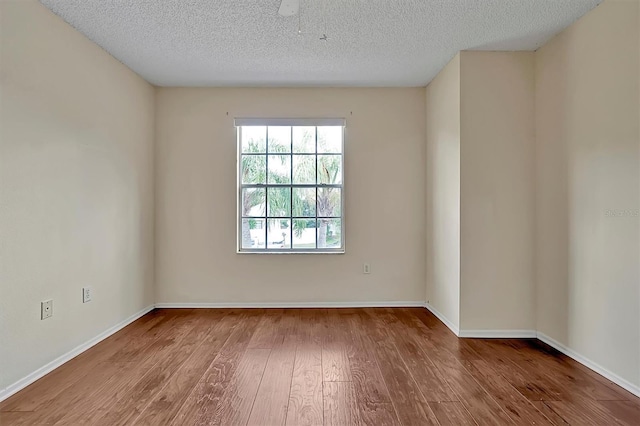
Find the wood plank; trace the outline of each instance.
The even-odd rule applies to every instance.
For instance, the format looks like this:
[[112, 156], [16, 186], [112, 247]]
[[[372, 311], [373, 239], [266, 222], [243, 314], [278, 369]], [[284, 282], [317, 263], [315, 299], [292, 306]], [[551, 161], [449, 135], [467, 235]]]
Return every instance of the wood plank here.
[[505, 342], [501, 342], [502, 347], [493, 347], [490, 353], [502, 353], [509, 358], [522, 370], [523, 374], [517, 372], [505, 373], [504, 375], [523, 395], [547, 401], [572, 401], [578, 406], [590, 405], [591, 401], [616, 400], [627, 400], [627, 393], [620, 388], [614, 389], [606, 384], [594, 379], [590, 376], [582, 374], [582, 370], [575, 368], [572, 360], [566, 359], [556, 351], [551, 348], [542, 354], [530, 340], [510, 341], [508, 347]]
[[623, 424], [631, 426], [640, 424], [640, 404], [630, 401], [599, 401], [600, 405], [605, 408], [608, 413], [612, 415]]
[[561, 426], [570, 424], [565, 420], [556, 412], [543, 401], [530, 401], [536, 408], [556, 425]]
[[624, 423], [611, 416], [603, 406], [598, 401], [594, 401], [587, 404], [573, 402], [559, 401], [544, 401], [545, 404], [571, 425], [590, 426], [601, 425], [623, 425]]
[[465, 367], [471, 374], [493, 398], [509, 416], [515, 423], [522, 424], [551, 425], [554, 424], [546, 417], [521, 394], [501, 375], [493, 367], [492, 363], [484, 360], [475, 360], [465, 363]]
[[[135, 351], [138, 355], [132, 359], [128, 357], [123, 357], [127, 361], [114, 361], [114, 357], [108, 358], [108, 362], [120, 366], [107, 380], [99, 383], [95, 388], [91, 396], [93, 402], [91, 410], [75, 410], [70, 412], [60, 420], [58, 424], [78, 424], [82, 423], [93, 424], [115, 424], [118, 415], [129, 416], [122, 406], [132, 406], [143, 408], [137, 405], [148, 402], [148, 397], [160, 386], [163, 376], [158, 380], [155, 375], [163, 371], [163, 367], [172, 362], [172, 356], [178, 356], [180, 352], [174, 352], [183, 338], [190, 330], [190, 326], [198, 320], [202, 320], [202, 316], [194, 316], [192, 311], [181, 310], [170, 317], [163, 327], [152, 333], [158, 337], [154, 341], [147, 341], [148, 350], [139, 352]], [[123, 403], [117, 405], [116, 409], [111, 409], [119, 402], [127, 399], [131, 401], [127, 404]], [[135, 392], [142, 397], [140, 401], [130, 395]], [[109, 420], [104, 420], [109, 416], [113, 417]], [[149, 389], [145, 386], [152, 383]], [[135, 415], [140, 413], [136, 408]]]
[[513, 422], [503, 409], [498, 405], [494, 399], [459, 363], [459, 361], [450, 358], [446, 361], [447, 355], [443, 353], [443, 359], [438, 362], [438, 367], [445, 375], [449, 383], [455, 392], [460, 396], [460, 400], [473, 417], [479, 424], [486, 425], [497, 425], [513, 423]]
[[120, 366], [107, 381], [102, 383], [96, 382], [96, 389], [86, 398], [90, 402], [89, 409], [84, 410], [76, 408], [70, 410], [56, 425], [67, 425], [96, 424], [99, 419], [108, 414], [110, 407], [131, 390], [148, 372], [154, 365], [150, 363], [126, 362], [116, 363], [110, 362]]
[[344, 344], [338, 343], [330, 343], [322, 347], [321, 353], [323, 376], [325, 382], [342, 381], [351, 381], [351, 374], [347, 352], [347, 348]]
[[222, 425], [246, 425], [248, 421], [255, 398], [264, 373], [265, 368], [272, 349], [247, 349], [239, 363], [238, 367], [225, 391], [223, 398], [226, 402], [219, 406], [215, 416], [209, 424]]
[[397, 414], [402, 424], [438, 425], [438, 421], [419, 389], [396, 347], [393, 341], [396, 336], [390, 331], [395, 327], [391, 322], [396, 320], [393, 316], [387, 315], [388, 311], [372, 310], [365, 310], [370, 316], [367, 322], [368, 326], [367, 335], [374, 339], [373, 351], [378, 360], [378, 364]]
[[[184, 313], [165, 309], [154, 309], [119, 332], [100, 342], [92, 348], [97, 350], [86, 351], [79, 355], [75, 359], [85, 362], [101, 362], [106, 360], [120, 349], [129, 345], [133, 339], [138, 339], [142, 336], [149, 335], [154, 330], [163, 330], [175, 318]], [[162, 333], [155, 333], [157, 335]]]
[[87, 374], [63, 392], [59, 394], [51, 403], [32, 413], [29, 418], [31, 424], [54, 424], [63, 418], [72, 410], [76, 407], [82, 405], [86, 399], [95, 389], [95, 383], [101, 383], [107, 380], [127, 365], [123, 363], [102, 362], [94, 366], [95, 370], [92, 374]]
[[[437, 346], [446, 350], [460, 361], [466, 361], [482, 359], [482, 356], [466, 343], [466, 339], [460, 339], [429, 312], [425, 309], [409, 308], [401, 308], [393, 311], [398, 320], [414, 332], [418, 332], [422, 339], [426, 338], [432, 342], [437, 343]], [[424, 323], [431, 323], [431, 318], [438, 322], [439, 327], [434, 325], [428, 326]], [[427, 351], [424, 351], [427, 356], [433, 355]]]
[[[123, 357], [128, 361], [113, 361], [113, 356], [107, 358], [107, 362], [118, 366], [117, 370], [112, 368], [110, 378], [103, 382], [94, 380], [92, 376], [87, 377], [95, 388], [87, 397], [92, 401], [92, 410], [72, 410], [56, 424], [66, 424], [95, 423], [102, 417], [110, 413], [109, 408], [136, 386], [148, 373], [158, 361], [159, 357], [152, 349], [145, 351], [140, 351], [138, 356], [134, 358]], [[149, 327], [145, 327], [144, 332], [133, 338], [127, 339], [127, 344], [122, 348], [128, 352], [127, 348], [134, 341], [145, 341], [148, 348], [154, 347], [158, 341], [165, 342], [170, 341], [177, 331], [185, 329], [184, 324], [180, 325], [185, 317], [191, 315], [194, 311], [181, 309], [179, 310], [155, 310], [154, 313], [159, 317], [161, 321], [152, 321]], [[154, 336], [155, 340], [148, 337]]]
[[171, 331], [176, 319], [182, 317], [186, 316], [189, 311], [183, 310], [177, 310], [174, 312], [167, 312], [162, 319], [154, 324], [143, 333], [139, 335], [134, 339], [128, 340], [126, 345], [109, 357], [108, 360], [113, 362], [124, 361], [133, 361], [145, 357], [148, 353], [147, 349], [165, 334]]
[[575, 372], [577, 378], [587, 378], [598, 382], [607, 389], [608, 396], [595, 398], [599, 400], [619, 400], [636, 401], [638, 397], [617, 385], [608, 379], [576, 361], [540, 340], [536, 339], [526, 339], [522, 344], [540, 356], [541, 355], [549, 355], [541, 357], [553, 360], [563, 367]]
[[326, 309], [302, 309], [298, 311], [298, 320], [300, 324], [299, 328], [300, 332], [300, 343], [311, 344], [322, 346], [323, 341], [326, 330], [324, 327], [322, 319], [328, 312]]
[[[399, 310], [389, 310], [385, 315], [391, 336], [395, 345], [421, 392], [425, 401], [430, 402], [455, 401], [459, 401], [459, 397], [452, 390], [441, 373], [435, 366], [429, 357], [420, 346], [415, 333], [407, 333], [407, 327], [412, 327], [416, 325], [409, 320], [408, 324], [402, 321], [398, 315], [408, 315], [404, 312]], [[392, 313], [394, 317], [387, 317]]]
[[38, 419], [38, 414], [33, 411], [0, 411], [0, 425], [5, 426], [30, 426], [39, 424], [43, 424]]
[[238, 323], [235, 317], [225, 316], [223, 312], [200, 346], [193, 352], [189, 358], [169, 380], [162, 390], [156, 394], [135, 422], [138, 425], [151, 425], [168, 424], [175, 416], [187, 397], [216, 357]]
[[277, 333], [281, 338], [282, 345], [295, 346], [303, 341], [305, 333], [302, 329], [300, 319], [302, 310], [298, 309], [288, 309], [277, 327]]
[[247, 347], [249, 349], [261, 348], [264, 349], [270, 349], [277, 345], [281, 344], [283, 340], [283, 336], [278, 333], [278, 328], [283, 316], [283, 309], [267, 309], [261, 319]]
[[118, 400], [103, 417], [95, 423], [112, 426], [119, 425], [129, 425], [137, 418], [151, 401], [157, 392], [161, 390], [169, 379], [189, 357], [194, 350], [200, 345], [212, 326], [207, 315], [194, 315], [186, 318], [175, 326], [173, 333], [165, 338], [151, 344], [151, 354], [147, 362], [153, 364], [146, 375]]
[[467, 410], [462, 403], [455, 401], [444, 401], [442, 402], [429, 402], [429, 405], [434, 413], [440, 425], [445, 426], [450, 426], [477, 425], [477, 424], [471, 415]]
[[430, 359], [421, 350], [412, 339], [403, 338], [396, 342], [396, 346], [415, 381], [424, 397], [425, 401], [430, 402], [459, 401], [459, 397], [455, 394], [439, 371], [435, 367]]
[[234, 374], [260, 319], [261, 312], [252, 310], [241, 313], [229, 313], [230, 317], [241, 324], [233, 329], [233, 331], [218, 355], [203, 375], [170, 424], [181, 425], [205, 424], [214, 420], [220, 405], [226, 403], [223, 398], [226, 389]]
[[295, 353], [294, 347], [287, 345], [272, 348], [251, 412], [248, 423], [246, 424], [259, 426], [268, 425], [281, 425], [285, 424], [294, 363]]
[[326, 382], [323, 386], [324, 426], [336, 426], [359, 425], [363, 425], [355, 399], [355, 394], [352, 382]]
[[286, 424], [294, 426], [301, 425], [323, 425], [323, 384], [322, 361], [322, 350], [320, 346], [310, 343], [298, 345], [296, 351], [286, 419]]
[[482, 387], [458, 359], [457, 354], [433, 341], [423, 327], [406, 329], [408, 333], [413, 333], [424, 348], [426, 353], [430, 353], [430, 358], [436, 367], [446, 379], [451, 388], [458, 396], [463, 404], [478, 424], [487, 425], [497, 425], [508, 424], [513, 422], [503, 409], [499, 406], [489, 393]]
[[351, 375], [347, 350], [347, 337], [345, 328], [340, 325], [343, 319], [335, 310], [330, 310], [321, 318], [323, 329], [321, 332], [323, 337], [322, 348], [322, 359], [323, 379], [325, 382], [338, 381], [351, 381]]
[[520, 350], [514, 341], [497, 339], [490, 340], [476, 339], [469, 339], [469, 344], [482, 354], [484, 360], [490, 362], [495, 369], [521, 394], [531, 402], [545, 400], [560, 400], [562, 397], [562, 390], [554, 381], [550, 379], [547, 372], [528, 368], [527, 363], [525, 361], [514, 358], [512, 352]]
[[351, 315], [345, 315], [351, 339], [348, 354], [357, 410], [364, 424], [373, 424], [396, 425], [400, 424], [394, 408], [387, 388], [375, 358], [371, 356], [373, 343], [366, 336], [366, 330], [361, 321], [363, 313]]
[[584, 374], [584, 367], [549, 346], [547, 351], [541, 353], [540, 345], [530, 340], [520, 342], [519, 350], [511, 353], [511, 355], [520, 359], [527, 368], [548, 373], [549, 380], [557, 384], [562, 389], [562, 399], [568, 399], [574, 396], [596, 400], [629, 400], [629, 393], [615, 385], [611, 386], [607, 383], [596, 379], [589, 374]]

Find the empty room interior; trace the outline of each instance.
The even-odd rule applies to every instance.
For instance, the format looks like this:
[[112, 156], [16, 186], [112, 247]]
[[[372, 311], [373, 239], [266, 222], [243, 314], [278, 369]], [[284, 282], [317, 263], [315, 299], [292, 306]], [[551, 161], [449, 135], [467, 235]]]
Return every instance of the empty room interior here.
[[0, 425], [579, 425], [640, 425], [640, 0], [0, 0]]

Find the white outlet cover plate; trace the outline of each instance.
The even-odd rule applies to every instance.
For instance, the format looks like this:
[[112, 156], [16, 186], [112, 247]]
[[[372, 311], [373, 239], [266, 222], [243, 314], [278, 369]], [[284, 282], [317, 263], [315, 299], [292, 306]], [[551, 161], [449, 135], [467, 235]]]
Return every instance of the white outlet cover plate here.
[[41, 301], [41, 319], [43, 320], [52, 317], [53, 313], [53, 300], [49, 300], [45, 301]]

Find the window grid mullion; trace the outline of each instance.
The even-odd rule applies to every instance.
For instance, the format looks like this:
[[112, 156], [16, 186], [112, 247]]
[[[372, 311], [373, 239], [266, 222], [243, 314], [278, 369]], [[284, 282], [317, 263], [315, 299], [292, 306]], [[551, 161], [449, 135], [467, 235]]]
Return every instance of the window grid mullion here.
[[[276, 216], [267, 216], [266, 219], [276, 220], [280, 219], [281, 220], [285, 220], [291, 218], [288, 216], [284, 216], [280, 217]], [[311, 220], [315, 218], [312, 216], [305, 217], [303, 216], [293, 216], [292, 219], [299, 220]], [[241, 216], [242, 219], [265, 219], [265, 216]], [[341, 219], [341, 216], [322, 216], [319, 218], [324, 219]]]
[[[268, 126], [265, 126], [265, 184], [269, 184], [269, 165], [268, 161], [269, 157], [268, 130]], [[265, 236], [265, 250], [269, 249], [268, 248], [268, 233], [269, 223], [267, 218], [268, 216], [268, 205], [269, 207], [268, 198], [268, 186], [265, 190], [265, 228], [264, 232]]]
[[[290, 222], [290, 227], [289, 231], [290, 235], [290, 249], [293, 249], [293, 225], [294, 227], [293, 218], [293, 185], [290, 188], [290, 215], [291, 213]], [[290, 126], [290, 150], [289, 154], [290, 158], [290, 184], [293, 184], [293, 126]]]
[[[238, 250], [242, 250], [244, 241], [244, 228], [242, 216], [244, 209], [243, 196], [244, 192], [242, 186], [242, 173], [243, 169], [242, 164], [243, 159], [242, 154], [242, 127], [239, 127], [237, 134], [237, 162], [238, 174], [237, 178], [238, 186], [238, 196], [237, 207], [239, 215], [241, 218], [239, 222], [239, 231], [237, 237], [237, 242]], [[250, 228], [249, 231], [250, 234]]]
[[315, 214], [316, 218], [315, 239], [315, 249], [318, 250], [318, 233], [319, 229], [318, 225], [318, 137], [317, 139], [318, 129], [316, 125], [315, 130], [315, 165], [316, 177], [315, 181], [316, 193], [316, 200], [315, 198], [316, 203]]
[[290, 187], [299, 188], [313, 188], [317, 186], [319, 187], [336, 188], [341, 188], [344, 186], [341, 184], [317, 184], [319, 185], [311, 184], [241, 184], [243, 188], [268, 188], [266, 187], [273, 188], [273, 187], [280, 188], [286, 188]]

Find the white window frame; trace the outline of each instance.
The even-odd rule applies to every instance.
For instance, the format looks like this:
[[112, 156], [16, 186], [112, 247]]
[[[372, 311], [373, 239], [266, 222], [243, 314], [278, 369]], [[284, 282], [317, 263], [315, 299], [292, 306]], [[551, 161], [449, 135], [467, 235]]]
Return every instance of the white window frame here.
[[[237, 253], [244, 254], [340, 254], [345, 253], [345, 203], [344, 178], [345, 134], [346, 120], [342, 118], [235, 118], [234, 123], [236, 128], [237, 146], [237, 241]], [[242, 126], [267, 126], [265, 153], [267, 160], [267, 174], [268, 172], [268, 126], [312, 126], [316, 127], [327, 126], [342, 126], [342, 142], [341, 153], [332, 155], [340, 155], [342, 179], [340, 184], [319, 184], [316, 170], [316, 184], [296, 184], [292, 183], [286, 184], [242, 184]], [[265, 248], [242, 248], [242, 192], [244, 188], [271, 188], [269, 187], [290, 188], [314, 188], [333, 187], [340, 188], [341, 196], [340, 216], [333, 217], [330, 219], [340, 219], [341, 237], [341, 246], [330, 248], [317, 248], [317, 226], [316, 230], [316, 248], [301, 248], [297, 249], [292, 247], [293, 235], [293, 219], [300, 219], [292, 215], [283, 217], [269, 217], [265, 206]], [[290, 237], [289, 248], [268, 248], [267, 237], [268, 219], [288, 219], [290, 222], [289, 239]], [[318, 133], [316, 128], [315, 152], [317, 165], [317, 156], [324, 153], [318, 153]], [[320, 220], [317, 207], [314, 216], [307, 219]], [[292, 150], [288, 155], [295, 155]]]

